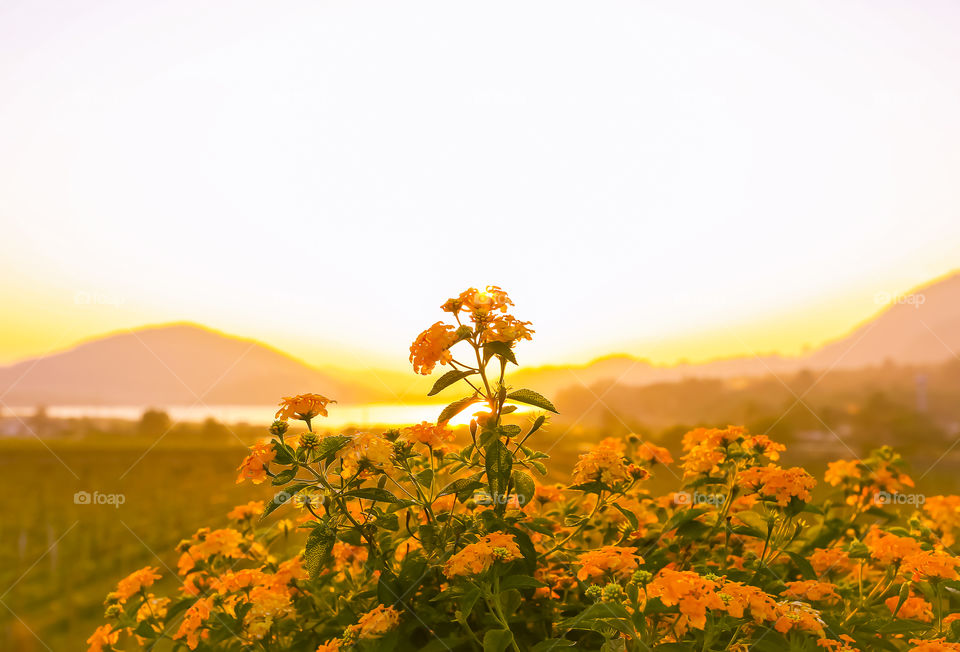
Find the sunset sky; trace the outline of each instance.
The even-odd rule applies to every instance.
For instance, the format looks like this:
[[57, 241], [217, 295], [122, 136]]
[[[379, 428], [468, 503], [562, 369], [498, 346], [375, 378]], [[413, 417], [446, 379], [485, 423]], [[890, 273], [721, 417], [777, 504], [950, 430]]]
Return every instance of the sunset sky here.
[[842, 334], [881, 308], [878, 293], [897, 294], [960, 267], [960, 2], [609, 2], [282, 2], [8, 2], [0, 6], [0, 364], [31, 357], [101, 333], [148, 324], [187, 320], [270, 343], [315, 364], [403, 366], [410, 340], [442, 316], [440, 302], [470, 285], [498, 284], [512, 293], [518, 317], [534, 321], [535, 341], [522, 344], [526, 363], [582, 362], [604, 353], [625, 352], [663, 362], [706, 359], [752, 351], [794, 353]]

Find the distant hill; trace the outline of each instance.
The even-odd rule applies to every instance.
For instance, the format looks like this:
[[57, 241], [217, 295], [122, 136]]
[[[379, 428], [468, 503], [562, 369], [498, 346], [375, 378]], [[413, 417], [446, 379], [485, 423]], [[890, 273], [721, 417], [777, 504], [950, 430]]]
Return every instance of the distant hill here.
[[[436, 378], [385, 370], [317, 369], [259, 342], [227, 335], [191, 323], [149, 327], [100, 337], [65, 352], [0, 368], [0, 394], [7, 405], [191, 405], [200, 397], [205, 404], [269, 404], [286, 394], [316, 391], [342, 402], [406, 401], [420, 402]], [[955, 359], [960, 353], [960, 272], [915, 290], [892, 303], [848, 335], [800, 357], [747, 356], [696, 364], [661, 366], [627, 355], [608, 356], [586, 365], [530, 368], [507, 375], [508, 384], [533, 388], [548, 396], [556, 396], [564, 389], [615, 385], [642, 386], [693, 379], [730, 379], [793, 374], [803, 370], [854, 369], [893, 363], [904, 365], [932, 365]], [[434, 400], [443, 401], [450, 397], [445, 393]]]
[[938, 364], [960, 357], [960, 273], [955, 273], [896, 298], [876, 315], [845, 336], [802, 356], [746, 356], [695, 364], [660, 366], [626, 355], [618, 355], [599, 359], [587, 365], [532, 368], [519, 371], [508, 378], [511, 385], [535, 388], [549, 395], [555, 395], [564, 388], [614, 384], [640, 386], [698, 378], [717, 379], [756, 377], [771, 374], [792, 374], [803, 370], [850, 369], [882, 365], [889, 362], [904, 365]]
[[0, 368], [0, 394], [7, 405], [127, 405], [146, 406], [191, 405], [199, 400], [206, 404], [275, 404], [283, 394], [318, 392], [341, 402], [388, 400], [391, 395], [382, 388], [369, 387], [353, 382], [344, 383], [328, 372], [313, 368], [292, 357], [256, 341], [234, 337], [192, 324], [175, 324], [145, 328], [105, 336], [79, 345], [68, 351]]

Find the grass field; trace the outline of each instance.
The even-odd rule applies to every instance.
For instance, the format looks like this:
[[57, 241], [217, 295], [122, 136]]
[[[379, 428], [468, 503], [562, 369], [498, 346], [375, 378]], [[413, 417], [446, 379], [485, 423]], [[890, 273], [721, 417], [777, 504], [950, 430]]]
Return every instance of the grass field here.
[[[210, 449], [156, 448], [134, 465], [147, 446], [129, 442], [122, 447], [94, 448], [83, 445], [54, 445], [52, 453], [37, 441], [4, 443], [0, 460], [0, 477], [5, 488], [0, 525], [0, 599], [5, 607], [0, 615], [0, 650], [76, 650], [102, 618], [104, 597], [129, 570], [148, 565], [160, 566], [168, 584], [175, 582], [164, 565], [175, 568], [177, 542], [203, 525], [226, 524], [226, 512], [234, 505], [263, 495], [263, 488], [234, 484], [236, 466], [243, 453], [239, 446]], [[74, 493], [80, 491], [123, 495], [123, 505], [74, 504]]]

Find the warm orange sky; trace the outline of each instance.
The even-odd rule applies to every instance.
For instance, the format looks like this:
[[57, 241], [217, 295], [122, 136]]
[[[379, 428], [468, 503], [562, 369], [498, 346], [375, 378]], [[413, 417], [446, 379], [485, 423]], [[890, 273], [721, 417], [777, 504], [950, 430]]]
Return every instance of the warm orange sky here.
[[0, 7], [0, 295], [0, 363], [25, 358], [104, 332], [151, 323], [187, 320], [268, 342], [316, 364], [401, 366], [415, 333], [442, 317], [439, 303], [469, 285], [500, 284], [513, 294], [519, 317], [533, 321], [538, 335], [521, 353], [529, 363], [580, 361], [619, 350], [666, 363], [756, 351], [793, 353], [842, 334], [879, 309], [878, 293], [898, 294], [960, 266], [960, 122], [960, 40], [960, 5], [948, 2], [748, 3], [488, 3], [480, 7], [439, 2], [343, 4], [231, 2], [122, 3], [94, 0], [82, 3], [6, 3]]

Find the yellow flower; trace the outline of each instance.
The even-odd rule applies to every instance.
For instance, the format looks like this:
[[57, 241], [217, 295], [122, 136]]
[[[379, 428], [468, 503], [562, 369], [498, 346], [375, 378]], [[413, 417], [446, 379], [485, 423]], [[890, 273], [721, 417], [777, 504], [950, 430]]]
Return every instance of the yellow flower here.
[[441, 322], [437, 322], [429, 328], [422, 332], [410, 346], [410, 355], [409, 359], [416, 374], [427, 375], [431, 374], [437, 363], [446, 364], [453, 358], [448, 349], [457, 341], [457, 335], [453, 326]]
[[286, 421], [292, 418], [306, 421], [318, 416], [328, 416], [327, 405], [334, 401], [318, 394], [309, 393], [290, 397], [284, 397], [279, 404], [280, 408], [276, 414], [276, 419]]

